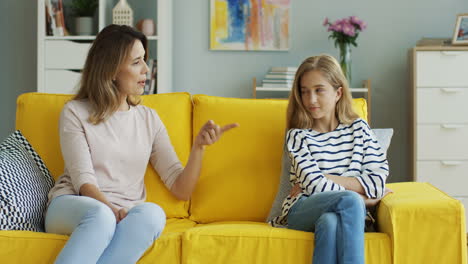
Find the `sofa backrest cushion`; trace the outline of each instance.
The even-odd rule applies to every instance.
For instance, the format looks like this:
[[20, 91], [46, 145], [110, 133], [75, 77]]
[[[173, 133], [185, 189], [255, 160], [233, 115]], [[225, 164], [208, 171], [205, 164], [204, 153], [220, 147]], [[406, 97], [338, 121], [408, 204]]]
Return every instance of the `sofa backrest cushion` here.
[[[202, 223], [237, 220], [252, 221], [265, 221], [277, 192], [280, 178], [286, 119], [287, 100], [226, 98], [200, 95], [195, 95], [193, 99], [194, 107], [193, 125], [194, 137], [203, 124], [211, 119], [221, 126], [233, 122], [239, 123], [239, 127], [225, 133], [219, 142], [206, 148], [201, 175], [191, 199], [190, 212], [190, 219]], [[362, 118], [367, 118], [367, 107], [364, 99], [354, 99], [355, 109]]]
[[[16, 122], [16, 128], [21, 131], [42, 158], [55, 179], [63, 173], [64, 165], [59, 143], [58, 126], [59, 116], [64, 104], [73, 97], [69, 95], [45, 94], [37, 93], [27, 93], [20, 95], [17, 101]], [[171, 94], [163, 94], [142, 96], [142, 104], [155, 109], [168, 130], [171, 141], [180, 160], [185, 165], [189, 155], [191, 147], [191, 139], [192, 135], [191, 128], [192, 105], [189, 93], [173, 93]], [[168, 217], [188, 217], [188, 202], [179, 201], [172, 196], [150, 165], [146, 173], [145, 182], [147, 190], [147, 200], [159, 204], [165, 211]]]
[[[142, 104], [156, 110], [167, 130], [173, 146], [180, 160], [184, 166], [188, 160], [190, 154], [192, 141], [192, 103], [190, 94], [186, 93], [171, 93], [167, 94], [162, 94], [142, 96], [143, 101]], [[163, 208], [168, 218], [178, 217], [176, 218], [188, 217], [189, 201], [180, 201], [175, 198], [165, 186], [155, 171], [149, 163], [145, 178], [145, 183], [147, 190], [147, 201], [156, 203]]]

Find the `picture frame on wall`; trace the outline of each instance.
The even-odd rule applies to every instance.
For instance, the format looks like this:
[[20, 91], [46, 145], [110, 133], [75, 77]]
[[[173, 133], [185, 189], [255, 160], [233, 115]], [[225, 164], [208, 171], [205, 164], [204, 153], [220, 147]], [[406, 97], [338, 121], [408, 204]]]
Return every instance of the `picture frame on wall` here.
[[289, 31], [290, 11], [290, 7], [292, 0], [273, 0], [263, 1], [241, 0], [210, 0], [210, 50], [264, 51], [288, 51], [290, 46], [290, 35]]
[[468, 45], [468, 13], [463, 13], [465, 14], [460, 14], [458, 15], [456, 20], [456, 24], [452, 40], [452, 44], [455, 45]]

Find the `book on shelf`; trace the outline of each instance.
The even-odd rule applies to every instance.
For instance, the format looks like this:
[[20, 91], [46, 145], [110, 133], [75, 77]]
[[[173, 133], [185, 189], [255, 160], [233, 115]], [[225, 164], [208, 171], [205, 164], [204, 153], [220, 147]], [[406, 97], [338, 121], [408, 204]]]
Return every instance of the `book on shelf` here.
[[152, 91], [153, 94], [157, 94], [158, 93], [157, 80], [158, 77], [157, 74], [158, 71], [156, 70], [158, 69], [157, 64], [157, 59], [154, 59], [153, 64], [153, 68], [151, 72], [152, 72], [152, 84], [151, 86], [153, 90]]
[[273, 74], [267, 74], [266, 76], [265, 74], [265, 79], [274, 80], [294, 80], [295, 75], [283, 75], [279, 74], [281, 75]]
[[295, 73], [297, 71], [298, 67], [271, 67], [271, 72], [280, 72]]
[[149, 69], [146, 74], [146, 78], [144, 90], [143, 94], [145, 95], [150, 94], [151, 81], [152, 77], [151, 72], [152, 74], [152, 69], [154, 60], [153, 59], [149, 59], [147, 63], [148, 69]]
[[264, 83], [277, 83], [292, 84], [293, 82], [293, 80], [279, 80], [269, 79], [265, 79], [261, 82]]
[[263, 83], [263, 88], [287, 88], [291, 89], [292, 87], [292, 83], [288, 84], [280, 83]]
[[45, 0], [46, 17], [45, 21], [46, 25], [46, 34], [49, 36], [68, 36], [69, 34], [67, 28], [66, 28], [64, 11], [63, 2], [62, 0]]
[[271, 71], [271, 69], [268, 73], [268, 74], [281, 75], [290, 75], [294, 76], [296, 72], [294, 71], [286, 71], [282, 72], [278, 71]]
[[148, 71], [146, 75], [146, 80], [143, 94], [145, 95], [152, 94], [156, 94], [157, 92], [157, 84], [156, 80], [157, 76], [157, 60], [153, 59], [148, 59]]

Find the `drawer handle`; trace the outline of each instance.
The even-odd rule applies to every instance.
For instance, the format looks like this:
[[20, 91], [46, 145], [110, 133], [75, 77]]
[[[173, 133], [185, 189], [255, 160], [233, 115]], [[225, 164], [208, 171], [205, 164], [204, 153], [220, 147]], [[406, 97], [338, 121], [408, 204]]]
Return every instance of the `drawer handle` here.
[[461, 88], [441, 88], [441, 91], [445, 93], [458, 93], [463, 91], [463, 89]]
[[441, 127], [447, 129], [454, 129], [463, 128], [467, 125], [459, 124], [442, 124]]
[[441, 161], [441, 164], [445, 166], [457, 166], [462, 164], [464, 162], [460, 161]]
[[450, 56], [456, 56], [462, 54], [462, 52], [460, 51], [441, 51], [442, 56], [443, 55]]

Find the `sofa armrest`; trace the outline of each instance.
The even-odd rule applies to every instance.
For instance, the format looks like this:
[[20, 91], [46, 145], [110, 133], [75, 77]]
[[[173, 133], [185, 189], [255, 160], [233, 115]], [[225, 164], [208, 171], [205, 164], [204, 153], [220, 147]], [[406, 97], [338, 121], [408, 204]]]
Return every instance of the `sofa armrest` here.
[[386, 233], [390, 236], [393, 250], [393, 264], [428, 263], [466, 263], [467, 253], [464, 207], [461, 202], [449, 196], [428, 183], [407, 182], [403, 183], [388, 184], [388, 188], [392, 189], [394, 193], [386, 196], [380, 203], [377, 210], [377, 223], [380, 232]]

